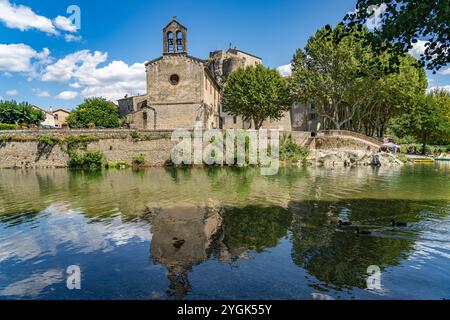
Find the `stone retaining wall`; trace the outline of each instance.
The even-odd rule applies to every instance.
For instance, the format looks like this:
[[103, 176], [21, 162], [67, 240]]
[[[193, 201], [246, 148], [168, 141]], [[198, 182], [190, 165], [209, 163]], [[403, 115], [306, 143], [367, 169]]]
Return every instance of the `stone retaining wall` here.
[[[63, 143], [48, 147], [43, 151], [37, 140], [39, 136], [45, 135], [66, 138], [72, 136], [88, 135], [94, 136], [99, 140], [88, 143], [87, 150], [98, 150], [102, 152], [108, 162], [126, 162], [131, 164], [134, 156], [141, 155], [145, 158], [145, 166], [163, 166], [166, 161], [170, 159], [170, 154], [176, 142], [171, 141], [171, 131], [139, 131], [140, 140], [133, 138], [134, 130], [34, 130], [0, 131], [0, 168], [40, 168], [67, 167], [69, 160], [67, 146]], [[350, 137], [323, 136], [315, 139], [311, 138], [311, 134], [307, 132], [283, 132], [291, 135], [296, 143], [311, 149], [349, 149], [366, 151], [370, 145]], [[8, 139], [4, 137], [13, 137], [13, 139]]]

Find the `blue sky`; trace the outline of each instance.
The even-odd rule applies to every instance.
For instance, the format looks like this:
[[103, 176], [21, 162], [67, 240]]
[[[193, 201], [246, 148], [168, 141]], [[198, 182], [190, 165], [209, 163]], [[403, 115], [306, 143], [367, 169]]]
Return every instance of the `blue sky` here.
[[[348, 11], [354, 10], [355, 0], [319, 0], [313, 1], [291, 0], [160, 0], [148, 1], [130, 0], [126, 1], [80, 0], [0, 0], [0, 99], [15, 99], [19, 101], [26, 101], [44, 108], [62, 108], [73, 109], [86, 97], [93, 95], [116, 99], [126, 94], [145, 93], [145, 72], [143, 63], [162, 55], [162, 28], [176, 15], [179, 21], [188, 28], [188, 54], [201, 58], [207, 58], [210, 51], [228, 48], [230, 43], [241, 49], [262, 57], [266, 65], [275, 68], [288, 64], [297, 48], [303, 48], [307, 40], [319, 28], [327, 24], [336, 25]], [[450, 71], [434, 75], [429, 72], [430, 87], [445, 86], [450, 90]], [[81, 11], [81, 29], [76, 29], [66, 9], [71, 5], [77, 5]], [[420, 44], [414, 51], [420, 52]]]

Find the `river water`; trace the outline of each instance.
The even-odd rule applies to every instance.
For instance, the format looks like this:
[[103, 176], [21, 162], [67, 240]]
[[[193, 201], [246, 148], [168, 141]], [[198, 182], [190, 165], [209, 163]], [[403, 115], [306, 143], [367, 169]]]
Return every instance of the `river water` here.
[[[19, 170], [0, 170], [0, 299], [309, 299], [313, 293], [325, 294], [336, 299], [450, 299], [450, 169], [447, 163], [433, 165], [408, 166], [400, 169], [374, 168], [339, 169], [282, 169], [277, 176], [262, 176], [258, 169], [182, 169], [114, 170], [99, 172], [56, 170], [25, 171]], [[72, 265], [80, 269], [80, 281], [66, 272]], [[407, 223], [407, 227], [391, 227], [391, 219]], [[352, 221], [353, 226], [338, 228], [338, 220]], [[358, 236], [355, 231], [357, 227], [372, 234]], [[368, 274], [368, 267], [379, 269], [380, 274]]]

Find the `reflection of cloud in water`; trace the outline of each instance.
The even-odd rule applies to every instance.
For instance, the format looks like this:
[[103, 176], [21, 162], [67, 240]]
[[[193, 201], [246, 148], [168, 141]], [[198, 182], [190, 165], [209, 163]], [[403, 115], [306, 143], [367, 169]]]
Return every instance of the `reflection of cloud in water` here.
[[145, 222], [124, 222], [119, 215], [101, 220], [92, 221], [81, 214], [81, 212], [68, 209], [64, 209], [60, 206], [53, 206], [40, 213], [38, 219], [29, 223], [8, 227], [0, 226], [0, 262], [15, 258], [21, 262], [36, 258], [45, 254], [56, 255], [58, 246], [62, 246], [85, 254], [100, 250], [104, 252], [112, 251], [114, 247], [125, 245], [132, 240], [143, 242], [151, 240], [150, 226]]
[[47, 287], [63, 281], [63, 270], [57, 269], [52, 269], [42, 273], [34, 273], [29, 277], [25, 279], [11, 284], [2, 290], [0, 292], [0, 296], [28, 297], [36, 297]]

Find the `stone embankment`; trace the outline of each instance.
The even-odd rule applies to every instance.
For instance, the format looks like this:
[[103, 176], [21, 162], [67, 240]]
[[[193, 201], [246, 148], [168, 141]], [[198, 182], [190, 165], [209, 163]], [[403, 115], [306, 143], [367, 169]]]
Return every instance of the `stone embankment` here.
[[[167, 131], [102, 130], [22, 130], [20, 131], [0, 131], [0, 168], [45, 168], [68, 167], [70, 155], [71, 144], [86, 150], [99, 151], [104, 155], [106, 161], [110, 163], [132, 163], [134, 157], [139, 156], [145, 159], [144, 167], [163, 166], [170, 158], [171, 152], [176, 143], [171, 140], [171, 132]], [[355, 166], [362, 165], [385, 166], [398, 166], [402, 164], [395, 156], [385, 153], [378, 153], [381, 143], [374, 139], [343, 131], [320, 132], [315, 138], [309, 132], [285, 132], [281, 133], [291, 135], [295, 143], [311, 150], [311, 154], [308, 161], [313, 164], [320, 166]]]
[[316, 150], [310, 157], [308, 160], [314, 165], [328, 167], [343, 167], [366, 166], [376, 166], [391, 167], [402, 166], [404, 163], [398, 159], [395, 155], [389, 153], [372, 151], [352, 150]]

